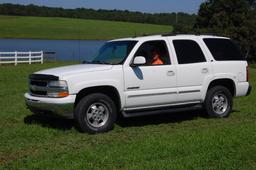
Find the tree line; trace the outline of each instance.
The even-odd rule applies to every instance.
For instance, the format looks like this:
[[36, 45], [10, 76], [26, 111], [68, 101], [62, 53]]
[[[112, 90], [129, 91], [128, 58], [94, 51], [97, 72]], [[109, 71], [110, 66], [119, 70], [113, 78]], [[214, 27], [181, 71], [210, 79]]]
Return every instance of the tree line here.
[[126, 10], [107, 10], [99, 9], [99, 10], [83, 8], [72, 9], [56, 8], [55, 7], [37, 6], [32, 4], [28, 5], [8, 4], [0, 4], [0, 14], [5, 15], [33, 16], [56, 17], [78, 18], [85, 19], [96, 19], [100, 20], [121, 21], [127, 22], [146, 23], [164, 25], [175, 25], [177, 21], [178, 23], [192, 25], [196, 22], [196, 14], [188, 14], [180, 12], [181, 13], [154, 13], [156, 14], [137, 12], [133, 12]]

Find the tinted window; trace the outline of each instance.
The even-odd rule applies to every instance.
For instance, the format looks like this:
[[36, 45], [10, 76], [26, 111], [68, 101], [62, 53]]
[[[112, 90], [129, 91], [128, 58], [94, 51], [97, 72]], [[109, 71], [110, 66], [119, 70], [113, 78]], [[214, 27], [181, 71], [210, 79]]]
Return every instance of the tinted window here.
[[[146, 61], [146, 65], [163, 65], [170, 64], [170, 60], [169, 53], [167, 49], [167, 47], [165, 41], [159, 40], [157, 41], [149, 41], [142, 44], [137, 51], [135, 55], [136, 56], [141, 56], [145, 57]], [[158, 60], [159, 62], [159, 63], [157, 62]]]
[[180, 64], [185, 64], [194, 63], [205, 62], [206, 60], [204, 55], [199, 45], [195, 41], [191, 40], [174, 40], [173, 42], [175, 49], [179, 65]]
[[208, 39], [204, 39], [204, 41], [214, 58], [214, 59], [219, 61], [228, 60], [244, 60], [243, 56], [242, 56], [240, 51], [238, 48], [231, 40], [227, 39], [214, 39], [206, 38]]

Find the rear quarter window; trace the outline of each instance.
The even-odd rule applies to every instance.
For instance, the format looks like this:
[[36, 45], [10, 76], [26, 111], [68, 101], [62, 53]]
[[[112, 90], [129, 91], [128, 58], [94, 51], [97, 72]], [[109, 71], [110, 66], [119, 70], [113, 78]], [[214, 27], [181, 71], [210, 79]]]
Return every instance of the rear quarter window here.
[[227, 39], [207, 38], [203, 39], [203, 40], [210, 51], [212, 55], [216, 61], [222, 61], [239, 60], [245, 60], [241, 53], [241, 52], [237, 46], [234, 42], [228, 39]]

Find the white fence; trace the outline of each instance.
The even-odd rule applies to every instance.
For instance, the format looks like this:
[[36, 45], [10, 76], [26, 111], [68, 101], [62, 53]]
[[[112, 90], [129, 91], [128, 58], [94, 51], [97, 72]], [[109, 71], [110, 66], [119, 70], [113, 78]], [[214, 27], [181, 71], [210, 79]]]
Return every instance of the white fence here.
[[17, 65], [19, 63], [30, 63], [28, 64], [35, 63], [43, 63], [43, 51], [39, 51], [41, 52], [0, 52], [0, 65], [3, 64], [13, 64]]

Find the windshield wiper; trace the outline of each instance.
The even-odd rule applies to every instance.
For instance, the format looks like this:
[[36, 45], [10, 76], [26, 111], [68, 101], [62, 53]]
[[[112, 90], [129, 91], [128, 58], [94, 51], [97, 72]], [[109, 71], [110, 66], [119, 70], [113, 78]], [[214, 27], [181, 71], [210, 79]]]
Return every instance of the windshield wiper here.
[[102, 64], [113, 65], [111, 63], [104, 61], [99, 61], [95, 60], [97, 61], [93, 61], [90, 63], [97, 64]]
[[82, 64], [91, 64], [91, 62], [84, 60], [83, 62], [82, 60]]

